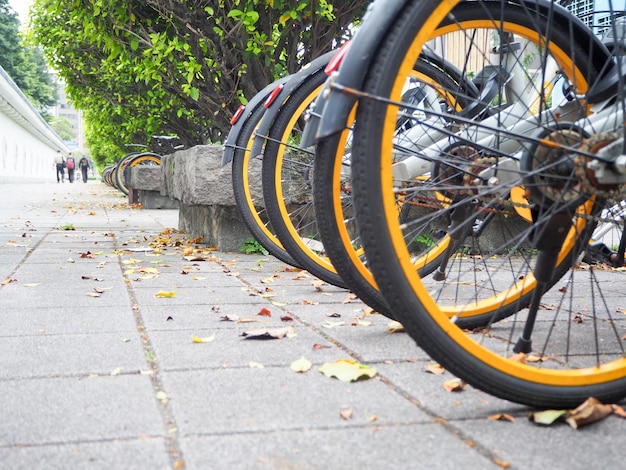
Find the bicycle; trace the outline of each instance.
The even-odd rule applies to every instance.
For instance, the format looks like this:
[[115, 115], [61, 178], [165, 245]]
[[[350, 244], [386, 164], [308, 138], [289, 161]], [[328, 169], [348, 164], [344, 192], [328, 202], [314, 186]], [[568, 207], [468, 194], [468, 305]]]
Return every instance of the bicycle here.
[[[323, 140], [343, 131], [351, 110], [358, 99], [352, 158], [352, 182], [357, 219], [369, 266], [382, 294], [412, 337], [431, 357], [470, 384], [502, 398], [536, 407], [575, 406], [591, 395], [608, 402], [626, 396], [626, 361], [618, 324], [592, 266], [585, 271], [572, 269], [584, 253], [603, 210], [623, 201], [624, 130], [623, 59], [606, 48], [584, 24], [554, 3], [539, 1], [393, 2], [377, 1], [353, 41], [368, 50], [369, 63], [354, 45], [343, 61], [320, 123], [319, 135]], [[496, 96], [491, 117], [468, 121], [441, 112], [447, 122], [458, 122], [457, 128], [432, 126], [442, 136], [434, 145], [413, 155], [409, 144], [399, 149], [394, 142], [399, 109], [420, 110], [401, 101], [402, 90], [412, 64], [423, 50], [437, 51], [467, 73], [477, 70], [465, 58], [488, 62], [489, 31], [496, 37], [513, 36], [533, 43], [537, 52], [528, 63], [535, 68], [533, 98], [509, 103]], [[408, 244], [398, 221], [396, 204], [398, 193], [421, 195], [428, 191], [445, 195], [446, 207], [424, 217], [452, 216], [447, 235], [466, 245], [447, 250], [434, 276], [421, 277], [416, 271]], [[528, 224], [489, 250], [488, 259], [471, 248], [477, 232], [495, 226], [494, 219], [508, 214], [528, 219]], [[469, 333], [455, 324], [461, 314], [470, 311], [493, 316], [484, 329]], [[592, 287], [591, 314], [576, 310], [575, 299], [582, 274], [587, 276]], [[552, 96], [555, 82], [546, 78], [554, 66], [567, 85], [562, 101]], [[432, 174], [429, 185], [415, 179], [424, 171], [411, 164], [429, 162]], [[444, 43], [455, 33], [460, 57], [453, 59]], [[541, 309], [542, 299], [557, 299], [548, 319]], [[584, 318], [574, 342], [570, 337], [576, 315]], [[565, 274], [568, 288], [550, 288]], [[507, 309], [511, 317], [496, 323], [500, 309]], [[623, 38], [623, 28], [612, 23], [614, 35]], [[394, 164], [400, 151], [405, 152], [402, 165]]]
[[[127, 146], [139, 147], [149, 149], [146, 151], [134, 151], [127, 154], [119, 160], [112, 174], [112, 178], [114, 181], [114, 187], [126, 195], [130, 192], [126, 182], [128, 178], [127, 169], [140, 165], [160, 165], [162, 155], [165, 155], [184, 148], [184, 145], [180, 144], [178, 136], [158, 135], [153, 135], [151, 139], [151, 146], [139, 144], [128, 144]], [[159, 150], [158, 154], [150, 149]]]

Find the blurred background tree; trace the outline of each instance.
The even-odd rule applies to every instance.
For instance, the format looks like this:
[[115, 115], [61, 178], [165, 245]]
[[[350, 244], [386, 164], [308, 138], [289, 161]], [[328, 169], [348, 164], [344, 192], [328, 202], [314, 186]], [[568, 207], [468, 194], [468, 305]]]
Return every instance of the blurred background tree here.
[[52, 77], [49, 71], [41, 49], [24, 40], [20, 34], [20, 22], [17, 15], [8, 4], [8, 0], [0, 0], [0, 65], [7, 73], [40, 113], [47, 119], [47, 109], [55, 104], [57, 100], [56, 88]]
[[368, 4], [368, 0], [191, 0], [90, 0], [35, 0], [30, 13], [31, 38], [42, 47], [49, 63], [67, 85], [66, 92], [76, 107], [83, 110], [86, 122], [86, 137], [93, 156], [99, 163], [116, 162], [127, 143], [148, 143], [152, 134], [177, 134], [186, 146], [222, 142], [230, 127], [230, 118], [239, 105], [277, 78], [294, 72], [317, 56], [336, 47], [350, 36], [355, 22]]

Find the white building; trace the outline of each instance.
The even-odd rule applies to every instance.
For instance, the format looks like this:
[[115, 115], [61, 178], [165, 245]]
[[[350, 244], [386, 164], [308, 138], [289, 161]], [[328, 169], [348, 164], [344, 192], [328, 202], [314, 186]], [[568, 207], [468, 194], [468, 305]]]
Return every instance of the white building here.
[[63, 141], [34, 108], [30, 102], [4, 70], [0, 66], [0, 181], [15, 178], [28, 178], [54, 181], [55, 177], [53, 162], [57, 149], [66, 154], [70, 151]]

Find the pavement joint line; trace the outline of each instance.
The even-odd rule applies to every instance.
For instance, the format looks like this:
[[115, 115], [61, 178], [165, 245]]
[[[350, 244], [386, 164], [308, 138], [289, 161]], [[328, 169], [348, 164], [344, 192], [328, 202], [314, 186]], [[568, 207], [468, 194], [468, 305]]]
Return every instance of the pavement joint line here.
[[[282, 306], [276, 305], [267, 299], [263, 299], [273, 306], [279, 308], [313, 332], [318, 334], [344, 352], [360, 362], [362, 362], [363, 358], [336, 340], [314, 325], [304, 320], [296, 314]], [[248, 289], [256, 291], [260, 295], [264, 293], [245, 279], [241, 277], [241, 273], [235, 276], [238, 279], [248, 287]], [[233, 271], [221, 261], [217, 262], [228, 272], [237, 273]]]
[[[441, 426], [446, 431], [485, 457], [495, 461], [499, 459], [498, 455], [491, 451], [487, 448], [464, 434], [462, 430], [455, 426], [432, 410], [421, 404], [419, 400], [406, 391], [379, 372], [378, 371], [376, 378], [385, 384], [396, 393], [403, 397], [427, 415], [433, 419], [433, 423]], [[470, 418], [460, 421], [469, 421], [476, 420], [475, 418]]]
[[[126, 288], [132, 306], [131, 308], [135, 321], [149, 368], [153, 372], [150, 376], [150, 380], [154, 391], [154, 398], [161, 415], [165, 429], [165, 434], [164, 439], [168, 450], [167, 454], [172, 468], [179, 468], [184, 459], [178, 437], [179, 433], [179, 428], [170, 405], [167, 397], [167, 393], [164, 388], [157, 356], [145, 326], [145, 323], [134, 290], [131, 280], [125, 273], [125, 268], [122, 261], [121, 250], [118, 242], [117, 233], [113, 237], [113, 242], [114, 248], [117, 254], [118, 265], [126, 282]], [[157, 399], [158, 392], [166, 392], [166, 398], [162, 400]]]
[[[54, 229], [52, 226], [32, 247], [29, 247], [26, 251], [26, 253], [22, 259], [17, 263], [12, 271], [8, 275], [6, 279], [12, 279], [14, 274], [18, 271], [33, 253], [44, 241], [50, 234]], [[6, 285], [4, 284], [0, 284], [0, 289]]]
[[[434, 424], [438, 424], [447, 432], [483, 456], [495, 462], [499, 459], [498, 455], [491, 451], [486, 447], [468, 437], [458, 428], [452, 425], [446, 420], [431, 410], [421, 404], [420, 401], [387, 378], [378, 371], [375, 378], [386, 385], [390, 389], [405, 399], [414, 406], [422, 411], [432, 419]], [[359, 362], [364, 362], [361, 356], [330, 336], [317, 326], [304, 320], [292, 312], [285, 306], [276, 306], [281, 310], [315, 333], [323, 337], [329, 342]], [[236, 277], [250, 289], [262, 294], [262, 292], [245, 279], [238, 273]], [[357, 426], [349, 426], [355, 428], [368, 428], [372, 427], [371, 423]], [[235, 272], [221, 262], [218, 263], [228, 272]], [[380, 363], [386, 363], [383, 361], [371, 362], [371, 364]], [[403, 425], [399, 423], [392, 426], [398, 427]], [[267, 368], [272, 366], [263, 365]]]
[[[112, 443], [125, 442], [136, 442], [137, 438], [136, 436], [132, 436], [128, 437], [117, 437], [113, 438], [91, 439], [68, 440], [58, 441], [41, 442], [29, 444], [30, 443], [13, 443], [6, 445], [0, 444], [0, 449], [15, 449], [16, 447], [24, 449], [32, 448], [33, 449], [49, 447], [53, 448], [60, 446], [76, 446], [84, 444]], [[150, 439], [163, 439], [163, 437], [158, 435], [146, 435], [140, 436], [145, 440]]]

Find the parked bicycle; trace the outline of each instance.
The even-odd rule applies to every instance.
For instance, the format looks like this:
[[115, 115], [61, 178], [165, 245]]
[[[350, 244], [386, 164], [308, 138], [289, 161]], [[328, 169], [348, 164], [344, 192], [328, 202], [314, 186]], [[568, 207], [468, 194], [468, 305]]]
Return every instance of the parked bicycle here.
[[[591, 395], [608, 402], [626, 396], [626, 372], [621, 315], [613, 312], [593, 266], [576, 268], [589, 249], [595, 226], [606, 222], [601, 215], [624, 201], [624, 70], [622, 54], [608, 48], [581, 21], [551, 1], [486, 1], [449, 2], [376, 1], [332, 82], [318, 133], [321, 145], [334, 145], [330, 139], [353, 132], [350, 160], [351, 182], [357, 221], [368, 265], [385, 300], [417, 343], [437, 361], [470, 384], [500, 397], [535, 406], [575, 406]], [[481, 114], [469, 117], [443, 110], [438, 112], [405, 102], [401, 98], [412, 78], [414, 63], [423, 52], [435, 54], [452, 63], [468, 77], [489, 69], [496, 84], [494, 95], [482, 94], [478, 101]], [[420, 275], [415, 263], [420, 257], [406, 231], [446, 219], [445, 243], [437, 252], [441, 262], [434, 276]], [[435, 202], [431, 210], [404, 223], [398, 216], [398, 198], [411, 203]], [[623, 51], [624, 24], [613, 20], [623, 11], [609, 2], [607, 26], [618, 51]], [[457, 324], [459, 318], [482, 317], [483, 329], [469, 333]], [[398, 119], [411, 119], [411, 130], [398, 135]], [[348, 118], [357, 102], [355, 124]], [[494, 232], [485, 247], [487, 229]], [[624, 260], [618, 245], [615, 259]], [[340, 154], [345, 155], [343, 144], [337, 144]]]

